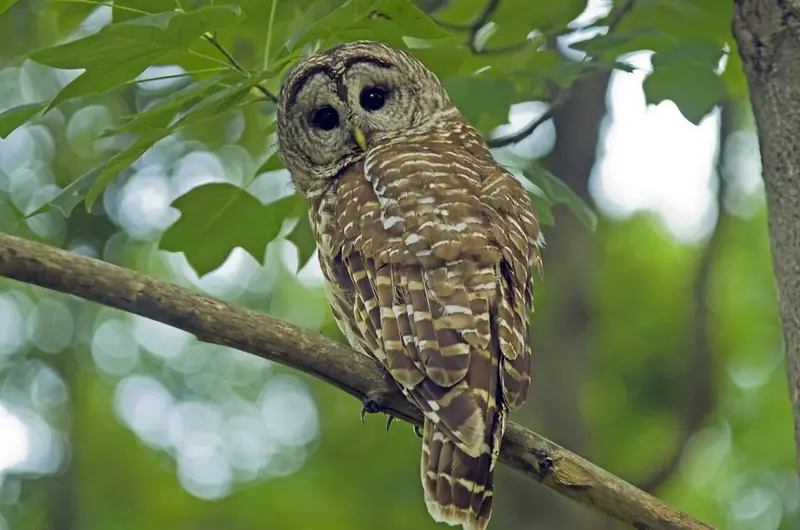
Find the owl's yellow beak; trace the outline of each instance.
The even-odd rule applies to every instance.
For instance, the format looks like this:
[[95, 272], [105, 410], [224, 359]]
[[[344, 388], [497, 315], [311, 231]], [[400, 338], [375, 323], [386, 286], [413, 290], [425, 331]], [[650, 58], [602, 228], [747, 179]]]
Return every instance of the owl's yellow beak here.
[[358, 127], [354, 127], [353, 130], [354, 137], [357, 143], [362, 150], [366, 152], [367, 148], [366, 138], [362, 130]]

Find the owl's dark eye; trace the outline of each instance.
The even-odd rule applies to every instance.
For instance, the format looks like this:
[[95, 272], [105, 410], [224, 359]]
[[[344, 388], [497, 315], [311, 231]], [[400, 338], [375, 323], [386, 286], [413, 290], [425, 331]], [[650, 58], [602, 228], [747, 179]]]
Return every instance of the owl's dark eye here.
[[388, 92], [385, 88], [378, 86], [374, 86], [370, 87], [367, 87], [362, 90], [360, 94], [360, 103], [361, 107], [368, 111], [376, 111], [382, 108], [385, 104], [387, 98]]
[[331, 131], [339, 125], [339, 116], [337, 111], [330, 106], [323, 106], [313, 111], [310, 120], [312, 126], [325, 131]]

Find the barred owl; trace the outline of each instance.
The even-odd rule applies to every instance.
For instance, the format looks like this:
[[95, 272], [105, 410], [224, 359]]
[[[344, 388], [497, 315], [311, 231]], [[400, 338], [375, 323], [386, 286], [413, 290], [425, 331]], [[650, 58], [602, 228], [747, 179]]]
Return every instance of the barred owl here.
[[453, 105], [437, 77], [409, 53], [375, 42], [359, 41], [306, 57], [287, 75], [280, 92], [277, 123], [280, 153], [297, 189], [308, 201], [310, 221], [317, 244], [329, 302], [340, 328], [354, 348], [380, 362], [414, 405], [424, 413], [421, 476], [427, 509], [435, 520], [473, 530], [485, 530], [492, 510], [492, 478], [509, 410], [522, 405], [530, 384], [529, 314], [532, 308], [532, 270], [541, 266], [539, 248], [543, 242], [535, 213], [522, 185], [493, 159], [484, 141]]

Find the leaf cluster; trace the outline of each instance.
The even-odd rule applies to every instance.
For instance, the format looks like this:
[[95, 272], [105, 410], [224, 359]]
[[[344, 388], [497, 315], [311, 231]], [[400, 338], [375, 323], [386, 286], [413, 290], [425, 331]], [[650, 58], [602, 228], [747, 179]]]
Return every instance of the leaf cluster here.
[[[16, 106], [0, 113], [0, 137], [6, 137], [22, 125], [44, 119], [53, 108], [71, 110], [77, 103], [111, 92], [135, 91], [146, 82], [182, 76], [189, 82], [100, 135], [105, 138], [121, 138], [124, 147], [66, 185], [58, 195], [28, 216], [59, 208], [67, 216], [81, 201], [90, 212], [108, 186], [158, 142], [231, 117], [242, 109], [257, 109], [261, 117], [252, 135], [272, 140], [255, 151], [258, 169], [246, 177], [245, 187], [212, 182], [191, 190], [172, 203], [182, 216], [164, 235], [160, 248], [184, 253], [200, 275], [221, 265], [235, 247], [242, 247], [261, 261], [267, 244], [278, 237], [285, 222], [299, 219], [287, 237], [300, 248], [301, 267], [315, 250], [302, 202], [296, 197], [263, 202], [247, 191], [246, 184], [261, 174], [284, 169], [275, 153], [275, 96], [283, 75], [306, 54], [351, 40], [370, 39], [409, 49], [440, 77], [457, 106], [488, 138], [496, 127], [506, 123], [512, 104], [541, 99], [556, 104], [573, 84], [600, 72], [633, 69], [619, 58], [644, 49], [655, 53], [643, 88], [649, 104], [672, 100], [688, 120], [698, 124], [720, 101], [743, 96], [745, 90], [733, 45], [728, 24], [731, 8], [727, 3], [686, 0], [630, 0], [616, 3], [609, 16], [581, 26], [572, 22], [586, 9], [586, 0], [567, 0], [530, 6], [527, 0], [453, 0], [441, 3], [432, 13], [425, 12], [411, 0], [265, 0], [247, 0], [234, 5], [218, 5], [205, 0], [171, 6], [157, 0], [120, 0], [110, 3], [89, 1], [53, 3], [65, 12], [89, 4], [112, 9], [112, 22], [91, 35], [32, 51], [22, 58], [58, 69], [81, 71], [51, 99]], [[597, 221], [590, 207], [541, 166], [528, 159], [520, 172], [537, 190], [532, 196], [544, 224], [554, 223], [551, 206], [563, 203], [591, 228]], [[147, 78], [151, 66], [179, 66], [180, 74]], [[570, 36], [572, 54], [583, 53], [585, 58], [577, 61], [554, 45], [562, 36]], [[9, 11], [15, 1], [0, 1], [0, 12]]]

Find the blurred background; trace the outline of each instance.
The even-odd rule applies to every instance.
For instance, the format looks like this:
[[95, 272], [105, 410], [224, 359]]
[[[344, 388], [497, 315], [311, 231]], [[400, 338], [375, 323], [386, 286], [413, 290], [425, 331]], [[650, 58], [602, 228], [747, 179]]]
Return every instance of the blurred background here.
[[[563, 29], [544, 35], [561, 67], [587, 60], [578, 42], [607, 32], [610, 13], [627, 10], [616, 26], [622, 41], [602, 48], [628, 67], [570, 77], [550, 118], [527, 139], [494, 151], [505, 164], [532, 163], [551, 172], [598, 213], [594, 232], [577, 198], [537, 201], [546, 228], [545, 279], [535, 286], [533, 393], [513, 419], [719, 529], [800, 529], [800, 485], [794, 463], [793, 431], [771, 265], [757, 141], [735, 44], [730, 37], [731, 1], [563, 2], [566, 14], [518, 0], [502, 0], [494, 18], [459, 53], [501, 62], [506, 55], [485, 50], [540, 36], [533, 20], [565, 16]], [[361, 425], [358, 402], [324, 383], [253, 356], [200, 342], [180, 330], [54, 292], [0, 279], [0, 530], [267, 529], [441, 529], [426, 515], [418, 473], [420, 443], [408, 426], [396, 423], [387, 436], [383, 417], [372, 415]], [[281, 234], [257, 257], [237, 247], [218, 268], [199, 277], [184, 253], [159, 251], [159, 239], [180, 216], [171, 201], [200, 185], [220, 181], [242, 186], [266, 204], [293, 193], [286, 172], [270, 165], [269, 109], [244, 106], [159, 141], [109, 185], [90, 213], [80, 204], [66, 217], [58, 209], [25, 219], [74, 180], [131, 143], [131, 135], [101, 133], [168, 98], [191, 80], [180, 63], [150, 66], [136, 81], [105, 94], [73, 99], [0, 139], [0, 230], [120, 264], [341, 339], [326, 304], [317, 261]], [[51, 68], [23, 57], [27, 51], [92, 34], [121, 13], [96, 2], [21, 0], [0, 16], [0, 111], [53, 98], [78, 72]], [[620, 528], [616, 524], [500, 466], [493, 530]], [[291, 37], [342, 2], [239, 1], [248, 19], [219, 39], [248, 68], [265, 63], [264, 33], [276, 52]], [[508, 96], [497, 78], [483, 92], [455, 80], [445, 81], [459, 106], [490, 138], [515, 132], [549, 109], [543, 93], [515, 84]], [[667, 71], [676, 100], [654, 101], [653, 45], [641, 27], [687, 38], [700, 33], [721, 50], [715, 74], [726, 83], [724, 96], [710, 101], [691, 69]], [[486, 2], [471, 0], [418, 0], [415, 4], [463, 41]], [[171, 9], [168, 1], [114, 2], [147, 12]], [[342, 40], [376, 36], [360, 25]], [[185, 9], [209, 2], [185, 2]]]

